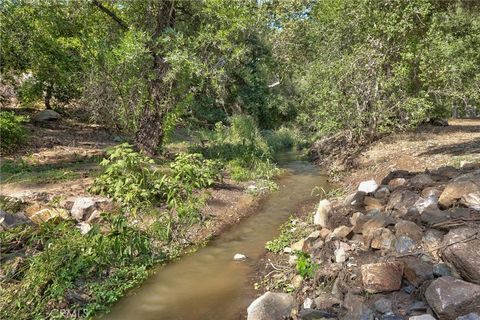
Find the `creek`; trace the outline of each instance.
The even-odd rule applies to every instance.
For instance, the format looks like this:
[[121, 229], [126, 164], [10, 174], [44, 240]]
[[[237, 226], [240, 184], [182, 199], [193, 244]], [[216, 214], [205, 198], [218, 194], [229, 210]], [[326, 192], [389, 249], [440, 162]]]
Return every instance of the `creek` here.
[[[261, 202], [257, 212], [228, 229], [206, 246], [191, 254], [184, 256], [178, 261], [157, 268], [152, 274], [140, 287], [133, 290], [114, 305], [111, 311], [104, 319], [119, 320], [230, 320], [245, 319], [247, 307], [256, 296], [253, 287], [255, 268], [259, 261], [265, 253], [265, 243], [278, 236], [280, 227], [297, 208], [313, 200], [312, 191], [316, 186], [327, 189], [328, 185], [326, 178], [317, 167], [308, 162], [295, 160], [295, 153], [284, 153], [280, 159], [280, 165], [286, 172], [278, 180], [279, 190], [268, 194]], [[241, 262], [233, 261], [235, 253], [245, 254], [249, 259]]]

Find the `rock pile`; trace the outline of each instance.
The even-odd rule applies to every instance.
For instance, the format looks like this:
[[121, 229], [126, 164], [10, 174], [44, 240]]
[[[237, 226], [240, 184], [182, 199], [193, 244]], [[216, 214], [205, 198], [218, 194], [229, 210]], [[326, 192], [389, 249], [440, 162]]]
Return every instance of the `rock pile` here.
[[100, 217], [101, 211], [109, 211], [113, 209], [113, 205], [111, 201], [106, 198], [100, 197], [80, 197], [64, 200], [57, 203], [47, 195], [36, 194], [25, 197], [3, 197], [2, 201], [8, 203], [10, 208], [8, 212], [0, 210], [0, 231], [18, 226], [22, 224], [40, 224], [52, 219], [70, 219], [76, 221], [77, 227], [82, 234], [86, 233], [91, 229], [90, 224]]
[[[392, 172], [378, 184], [373, 180], [362, 182], [357, 192], [342, 199], [321, 202], [313, 220], [314, 232], [290, 247], [297, 246], [319, 266], [313, 279], [304, 279], [302, 283], [296, 286], [294, 296], [298, 302], [291, 309], [290, 317], [294, 319], [377, 319], [388, 320], [405, 319], [416, 320], [439, 319], [480, 319], [480, 231], [480, 164], [462, 168], [446, 167], [420, 173], [401, 171]], [[285, 260], [295, 263], [296, 250], [284, 250]], [[287, 304], [276, 306], [270, 298], [265, 310], [281, 308], [283, 315]], [[250, 315], [248, 319], [258, 320], [271, 318]], [[261, 301], [256, 301], [256, 310], [260, 309]]]

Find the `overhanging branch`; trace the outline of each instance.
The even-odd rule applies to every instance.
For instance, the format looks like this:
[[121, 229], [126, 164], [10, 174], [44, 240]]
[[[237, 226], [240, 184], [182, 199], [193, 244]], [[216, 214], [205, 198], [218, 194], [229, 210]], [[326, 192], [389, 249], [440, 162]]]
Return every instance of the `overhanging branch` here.
[[103, 12], [112, 18], [124, 31], [128, 31], [129, 27], [125, 22], [121, 19], [112, 11], [103, 5], [103, 4], [96, 0], [92, 0], [92, 4], [97, 7]]

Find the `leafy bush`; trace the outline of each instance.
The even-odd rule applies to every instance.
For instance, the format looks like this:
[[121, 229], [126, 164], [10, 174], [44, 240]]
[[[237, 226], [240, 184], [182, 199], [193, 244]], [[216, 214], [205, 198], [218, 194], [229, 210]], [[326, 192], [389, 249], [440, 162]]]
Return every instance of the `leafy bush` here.
[[302, 251], [296, 251], [295, 253], [297, 256], [296, 269], [301, 276], [305, 279], [313, 278], [315, 274], [315, 272], [318, 268], [319, 266], [313, 262], [309, 254]]
[[100, 164], [103, 168], [103, 172], [100, 176], [96, 178], [90, 189], [91, 192], [107, 196], [122, 203], [134, 206], [141, 204], [154, 202], [158, 195], [158, 189], [163, 180], [154, 166], [155, 162], [151, 159], [136, 152], [127, 142], [110, 149], [107, 153], [109, 158], [103, 159]]
[[22, 116], [16, 116], [13, 112], [5, 111], [0, 113], [0, 146], [2, 151], [11, 151], [25, 140], [27, 135], [23, 124], [26, 120], [26, 117]]
[[94, 182], [90, 190], [91, 192], [101, 194], [128, 205], [134, 209], [141, 207], [166, 204], [171, 209], [178, 207], [188, 200], [193, 194], [197, 190], [209, 187], [215, 180], [219, 179], [222, 166], [220, 162], [212, 160], [205, 160], [201, 154], [192, 154], [180, 153], [175, 160], [171, 163], [169, 172], [162, 172], [151, 158], [145, 156], [135, 151], [127, 142], [111, 149], [108, 153], [109, 157], [103, 160], [100, 164], [103, 168], [103, 172]]

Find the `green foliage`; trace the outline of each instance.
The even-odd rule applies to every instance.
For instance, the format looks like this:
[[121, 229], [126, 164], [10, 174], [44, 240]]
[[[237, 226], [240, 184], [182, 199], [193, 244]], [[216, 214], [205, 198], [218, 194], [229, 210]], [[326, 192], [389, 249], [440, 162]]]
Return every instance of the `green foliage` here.
[[23, 126], [23, 124], [27, 119], [23, 116], [17, 116], [12, 112], [6, 111], [2, 111], [0, 114], [0, 149], [3, 151], [11, 152], [22, 143], [25, 141], [27, 134], [26, 130]]
[[428, 0], [400, 1], [327, 0], [323, 1], [307, 1], [267, 2], [274, 28], [271, 38], [277, 47], [273, 54], [283, 67], [283, 77], [291, 79], [280, 85], [283, 89], [282, 93], [298, 104], [298, 123], [304, 131], [320, 136], [333, 134], [341, 130], [349, 131], [351, 138], [372, 138], [379, 134], [399, 129], [409, 129], [432, 118], [449, 117], [452, 113], [460, 115], [471, 114], [479, 102], [478, 85], [479, 64], [472, 62], [480, 59], [478, 50], [470, 50], [479, 45], [479, 7], [464, 1], [441, 2]]
[[[18, 282], [5, 290], [0, 299], [1, 310], [0, 314], [2, 318], [29, 319], [47, 318], [51, 309], [62, 309], [61, 305], [68, 301], [68, 291], [76, 287], [89, 297], [84, 306], [70, 302], [68, 308], [72, 310], [82, 310], [82, 315], [87, 316], [95, 311], [100, 310], [120, 297], [126, 289], [146, 278], [147, 274], [145, 268], [155, 261], [163, 258], [162, 252], [154, 252], [146, 233], [129, 226], [122, 215], [105, 216], [111, 227], [107, 233], [101, 233], [96, 225], [87, 235], [81, 235], [72, 222], [68, 221], [58, 222], [50, 221], [38, 227], [17, 228], [0, 233], [2, 252], [7, 252], [12, 244], [27, 244], [42, 251], [28, 257], [21, 269], [22, 273], [15, 276]], [[78, 282], [83, 284], [78, 288]], [[83, 314], [84, 308], [87, 314]]]
[[127, 142], [109, 150], [108, 155], [100, 164], [103, 168], [103, 172], [95, 180], [90, 189], [91, 192], [105, 195], [128, 206], [133, 209], [147, 208], [153, 205], [159, 205], [166, 204], [170, 209], [179, 208], [186, 211], [186, 206], [192, 207], [189, 201], [196, 190], [200, 190], [210, 186], [219, 179], [222, 166], [220, 162], [212, 160], [204, 160], [202, 155], [180, 153], [170, 165], [169, 170], [160, 170], [159, 166], [155, 164], [154, 160], [135, 151]]
[[293, 218], [291, 218], [280, 227], [280, 235], [276, 238], [272, 240], [267, 242], [265, 248], [270, 251], [274, 253], [279, 253], [283, 251], [283, 249], [299, 239], [304, 235], [302, 230], [298, 230], [294, 227], [299, 221]]
[[154, 166], [155, 162], [151, 159], [136, 152], [127, 142], [112, 148], [108, 152], [108, 157], [101, 161], [100, 164], [103, 168], [102, 174], [96, 178], [90, 189], [91, 192], [108, 196], [115, 200], [128, 205], [137, 206], [146, 203], [151, 203], [155, 201], [158, 196], [158, 192], [164, 182], [158, 171]]
[[296, 265], [296, 269], [299, 274], [300, 275], [305, 279], [309, 279], [314, 277], [315, 273], [315, 272], [319, 267], [319, 265], [315, 264], [312, 260], [309, 254], [302, 251], [297, 251], [295, 253], [297, 257]]
[[270, 179], [280, 172], [272, 160], [273, 154], [267, 142], [260, 132], [252, 117], [241, 115], [230, 117], [230, 126], [224, 126], [220, 123], [217, 123], [214, 132], [208, 135], [208, 145], [201, 147], [197, 146], [193, 148], [193, 152], [199, 152], [209, 159], [219, 159], [225, 163], [229, 173], [233, 179], [241, 181], [256, 179]]

